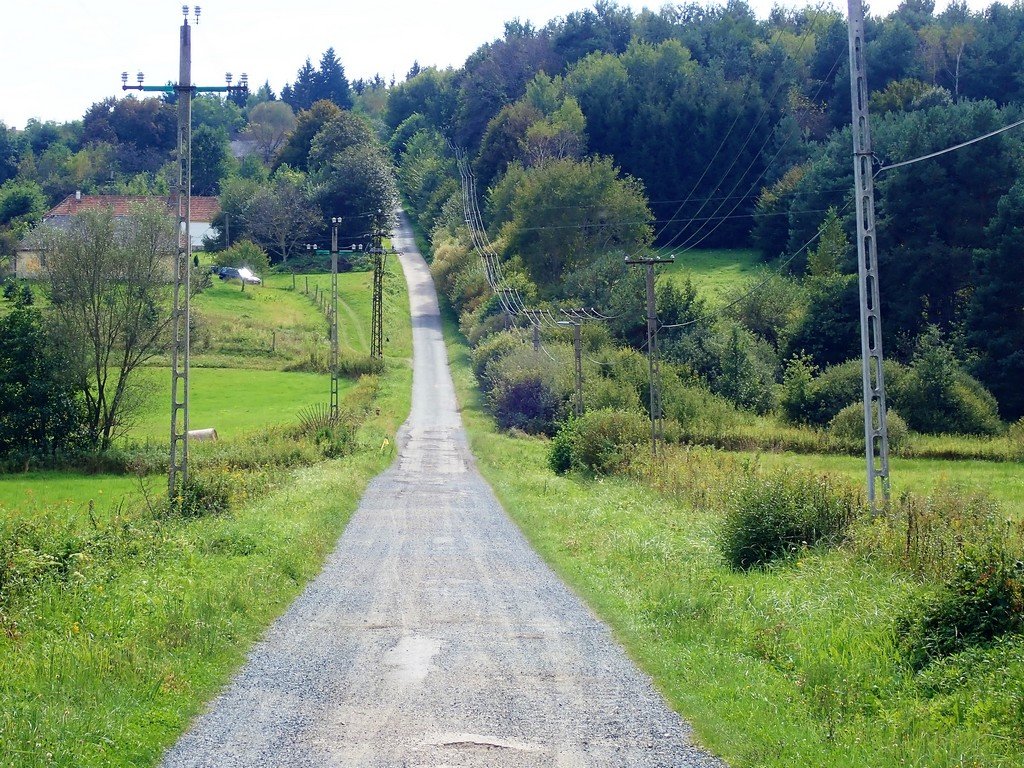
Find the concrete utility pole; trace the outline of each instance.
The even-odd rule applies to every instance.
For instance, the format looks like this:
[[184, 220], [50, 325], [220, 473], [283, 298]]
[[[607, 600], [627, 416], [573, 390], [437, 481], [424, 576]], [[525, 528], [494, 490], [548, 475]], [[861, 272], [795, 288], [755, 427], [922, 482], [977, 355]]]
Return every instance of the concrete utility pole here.
[[874, 209], [873, 159], [868, 108], [869, 93], [866, 79], [864, 17], [861, 0], [848, 0], [849, 42], [854, 159], [862, 360], [862, 374], [868, 498], [873, 510], [877, 510], [876, 485], [880, 480], [885, 507], [890, 502], [889, 453], [879, 297], [879, 281]]
[[532, 340], [534, 352], [540, 352], [541, 348], [541, 326], [539, 316], [535, 311], [529, 314], [532, 331]]
[[[188, 482], [188, 459], [190, 347], [189, 327], [192, 256], [190, 227], [191, 213], [192, 142], [191, 137], [192, 98], [198, 92], [248, 93], [247, 75], [243, 72], [239, 85], [231, 86], [232, 74], [226, 73], [227, 86], [221, 87], [200, 87], [191, 83], [191, 29], [188, 18], [192, 10], [186, 4], [182, 8], [184, 19], [180, 29], [179, 78], [177, 85], [143, 86], [144, 73], [138, 72], [136, 86], [127, 86], [128, 72], [121, 73], [122, 89], [178, 94], [177, 128], [178, 179], [177, 192], [178, 222], [178, 252], [174, 263], [172, 300], [171, 411], [168, 485], [169, 497], [174, 500]], [[197, 25], [201, 12], [200, 5], [194, 7], [194, 18]]]
[[652, 456], [657, 456], [657, 446], [662, 437], [664, 424], [660, 388], [660, 366], [657, 335], [658, 331], [655, 298], [655, 288], [654, 269], [655, 265], [666, 263], [674, 263], [674, 256], [667, 258], [659, 258], [655, 257], [635, 259], [625, 258], [626, 265], [644, 265], [646, 282], [647, 326], [649, 369], [651, 437]]
[[337, 421], [339, 416], [339, 348], [338, 309], [338, 229], [341, 222], [341, 217], [332, 217], [331, 264], [332, 277], [331, 282], [331, 297], [329, 307], [331, 346], [331, 357], [330, 368], [331, 372], [330, 395], [330, 417], [332, 421]]
[[382, 243], [383, 235], [381, 215], [378, 211], [378, 217], [375, 221], [373, 236], [374, 240], [373, 251], [374, 264], [373, 273], [373, 290], [371, 332], [371, 358], [382, 359], [383, 353], [383, 318], [382, 314], [383, 296], [383, 276], [386, 260]]

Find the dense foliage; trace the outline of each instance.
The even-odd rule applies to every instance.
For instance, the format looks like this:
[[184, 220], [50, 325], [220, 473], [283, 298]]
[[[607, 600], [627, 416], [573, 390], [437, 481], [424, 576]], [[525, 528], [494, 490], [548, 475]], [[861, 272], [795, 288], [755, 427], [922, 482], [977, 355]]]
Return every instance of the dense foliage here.
[[[641, 273], [622, 268], [622, 257], [675, 254], [680, 261], [697, 247], [757, 248], [768, 265], [754, 287], [713, 302], [682, 281], [659, 280], [657, 308], [668, 375], [724, 399], [740, 409], [823, 426], [859, 397], [859, 369], [843, 366], [860, 356], [846, 22], [835, 10], [777, 10], [760, 20], [743, 1], [709, 9], [687, 4], [640, 12], [604, 2], [541, 27], [509, 22], [502, 38], [482, 46], [458, 70], [419, 69], [391, 90], [384, 115], [403, 193], [436, 254], [435, 272], [474, 343], [508, 323], [529, 321], [528, 307], [596, 307], [607, 315], [608, 342], [643, 350], [647, 345]], [[928, 0], [908, 0], [887, 18], [867, 18], [867, 53], [876, 165], [877, 221], [884, 349], [896, 367], [890, 401], [914, 431], [996, 434], [1022, 414], [1017, 380], [1024, 378], [1024, 360], [1019, 353], [1022, 297], [1018, 271], [1008, 266], [1019, 250], [1013, 225], [1023, 144], [1013, 131], [899, 169], [886, 167], [942, 150], [1015, 122], [1024, 93], [1007, 75], [1024, 35], [1024, 10], [998, 5], [978, 14], [956, 4], [939, 14]], [[465, 226], [478, 204], [489, 243]], [[854, 374], [836, 389], [832, 369]], [[485, 270], [475, 251], [494, 254]], [[680, 409], [666, 396], [666, 414]], [[560, 331], [544, 330], [552, 344]]]

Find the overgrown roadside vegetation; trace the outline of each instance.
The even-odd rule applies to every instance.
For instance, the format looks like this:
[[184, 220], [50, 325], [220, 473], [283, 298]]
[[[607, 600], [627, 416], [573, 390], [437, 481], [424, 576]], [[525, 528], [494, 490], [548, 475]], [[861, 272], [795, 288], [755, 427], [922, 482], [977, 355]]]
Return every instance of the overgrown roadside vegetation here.
[[[693, 724], [702, 742], [734, 766], [1017, 766], [1024, 742], [1024, 637], [1012, 631], [971, 639], [959, 646], [933, 629], [936, 616], [951, 626], [985, 601], [980, 592], [1000, 574], [1007, 606], [1020, 597], [1020, 567], [1007, 560], [1008, 572], [972, 568], [960, 545], [983, 532], [979, 519], [996, 527], [986, 532], [988, 544], [1003, 541], [1012, 553], [1014, 532], [987, 500], [951, 492], [927, 508], [908, 501], [891, 523], [873, 522], [859, 513], [857, 494], [837, 486], [823, 496], [844, 501], [837, 527], [815, 548], [797, 539], [780, 558], [747, 570], [730, 568], [721, 547], [730, 505], [728, 489], [756, 489], [756, 460], [705, 448], [685, 449], [662, 465], [635, 464], [634, 476], [555, 475], [549, 467], [550, 440], [498, 433], [475, 386], [469, 351], [450, 322], [447, 335], [462, 411], [478, 463], [505, 506], [538, 551], [601, 615], [678, 711]], [[819, 492], [813, 476], [792, 492]], [[904, 547], [906, 531], [917, 532], [913, 547]]]
[[[3, 512], [0, 523], [0, 766], [96, 766], [153, 764], [242, 661], [246, 650], [320, 568], [354, 509], [367, 482], [392, 460], [394, 434], [410, 408], [411, 342], [407, 295], [394, 259], [385, 286], [386, 364], [380, 374], [360, 376], [342, 390], [341, 422], [331, 424], [318, 409], [288, 408], [290, 421], [263, 429], [260, 409], [236, 417], [240, 434], [218, 443], [193, 444], [191, 491], [168, 506], [164, 476], [157, 475], [166, 461], [164, 446], [139, 444], [108, 454], [109, 469], [136, 469], [142, 474], [89, 477], [49, 472], [38, 487], [38, 503]], [[4, 485], [18, 497], [17, 475], [0, 482], [0, 508], [10, 504]], [[212, 346], [219, 360], [246, 358]], [[312, 302], [305, 300], [314, 324], [321, 325]], [[358, 312], [358, 321], [368, 325], [369, 312]], [[324, 346], [322, 328], [317, 328], [318, 345]], [[327, 379], [323, 378], [323, 401], [327, 400]], [[260, 335], [266, 329], [253, 318]], [[102, 501], [116, 495], [119, 504]]]

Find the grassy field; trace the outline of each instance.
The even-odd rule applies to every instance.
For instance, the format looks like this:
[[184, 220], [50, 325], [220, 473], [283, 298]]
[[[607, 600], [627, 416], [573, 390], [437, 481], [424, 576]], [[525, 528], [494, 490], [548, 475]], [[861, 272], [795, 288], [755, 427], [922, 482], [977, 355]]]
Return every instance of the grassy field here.
[[[211, 286], [195, 298], [196, 327], [193, 333], [193, 365], [197, 367], [236, 367], [280, 370], [312, 358], [322, 361], [329, 353], [328, 320], [314, 303], [317, 290], [329, 294], [331, 275], [305, 275], [269, 274], [261, 286], [247, 286], [244, 293], [238, 283], [213, 280]], [[339, 274], [339, 346], [342, 357], [368, 354], [372, 275], [366, 272], [350, 272]]]
[[107, 520], [123, 507], [134, 508], [143, 497], [138, 477], [119, 475], [77, 475], [65, 472], [32, 472], [22, 474], [0, 475], [0, 520], [34, 519], [44, 514], [50, 514], [65, 520], [87, 521], [90, 513], [97, 519]]
[[[210, 368], [194, 367], [191, 372], [190, 427], [194, 429], [216, 428], [220, 439], [229, 439], [280, 424], [295, 423], [301, 410], [328, 399], [330, 376], [326, 374], [235, 368]], [[140, 381], [144, 382], [148, 395], [137, 413], [137, 419], [127, 434], [128, 439], [167, 442], [169, 431], [169, 393], [170, 368], [153, 367], [141, 370]], [[339, 395], [342, 399], [355, 382], [343, 379], [339, 383]]]
[[749, 249], [696, 249], [677, 255], [674, 264], [659, 268], [660, 279], [685, 279], [688, 275], [698, 289], [712, 301], [718, 301], [728, 294], [742, 290], [758, 273], [764, 264], [758, 251]]
[[[210, 345], [208, 360], [240, 367], [193, 368], [193, 426], [216, 426], [225, 440], [203, 446], [206, 463], [201, 475], [208, 487], [229, 489], [234, 500], [228, 513], [187, 517], [159, 512], [165, 492], [163, 475], [143, 479], [157, 508], [145, 504], [138, 477], [47, 472], [0, 476], [0, 726], [0, 766], [152, 766], [243, 661], [248, 648], [321, 567], [370, 480], [390, 462], [394, 451], [381, 449], [384, 438], [391, 440], [409, 411], [411, 392], [411, 330], [406, 292], [397, 263], [392, 263], [385, 289], [386, 371], [342, 390], [342, 408], [358, 409], [357, 428], [342, 458], [289, 468], [258, 468], [263, 455], [270, 461], [317, 448], [296, 446], [300, 438], [282, 430], [262, 433], [265, 424], [295, 424], [295, 413], [304, 403], [328, 401], [327, 375], [283, 371], [288, 359], [268, 361], [231, 346], [226, 335]], [[210, 328], [226, 330], [237, 324], [250, 340], [277, 328], [302, 327], [326, 340], [326, 322], [308, 298], [290, 289], [291, 276], [270, 276], [267, 286], [255, 290], [217, 283], [196, 301]], [[361, 353], [369, 324], [368, 275], [344, 275], [342, 296], [351, 311], [350, 348]], [[152, 369], [152, 396], [133, 435], [165, 444], [165, 369]], [[239, 457], [257, 469], [238, 470]], [[330, 276], [315, 277], [324, 287]]]
[[[971, 492], [984, 492], [995, 498], [1006, 511], [1016, 519], [1024, 521], [1024, 465], [1014, 462], [969, 461], [963, 460], [952, 461], [925, 459], [908, 459], [892, 458], [890, 466], [893, 496], [909, 490], [926, 496], [942, 486], [955, 486]], [[811, 454], [764, 453], [756, 455], [759, 462], [765, 466], [797, 466], [844, 476], [858, 483], [865, 483], [865, 460], [859, 457]], [[735, 455], [753, 458], [755, 454], [739, 453]]]
[[[499, 435], [482, 409], [464, 345], [450, 324], [447, 330], [462, 411], [479, 466], [508, 510], [537, 550], [599, 614], [676, 709], [694, 725], [699, 741], [737, 768], [810, 766], [862, 768], [1019, 766], [1024, 743], [1024, 640], [1017, 638], [948, 658], [917, 673], [901, 657], [894, 628], [899, 617], [928, 593], [928, 585], [852, 549], [815, 549], [762, 571], [736, 572], [726, 566], [716, 547], [722, 513], [711, 507], [696, 506], [625, 478], [590, 479], [555, 475], [548, 469], [546, 440]], [[725, 467], [706, 480], [719, 487], [729, 486]], [[940, 471], [928, 463], [917, 464], [923, 483]], [[836, 459], [852, 468], [857, 459]], [[784, 455], [762, 461], [788, 461]]]

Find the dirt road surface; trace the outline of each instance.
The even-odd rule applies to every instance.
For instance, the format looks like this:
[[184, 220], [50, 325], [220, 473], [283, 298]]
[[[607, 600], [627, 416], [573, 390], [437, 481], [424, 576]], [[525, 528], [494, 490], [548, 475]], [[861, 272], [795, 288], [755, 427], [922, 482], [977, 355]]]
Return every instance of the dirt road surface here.
[[404, 219], [394, 238], [410, 288], [414, 331], [414, 390], [412, 414], [399, 435], [399, 458], [372, 483], [324, 569], [253, 650], [237, 677], [164, 758], [164, 768], [400, 767], [587, 768], [594, 766], [704, 768], [722, 765], [692, 745], [690, 732], [612, 639], [608, 630], [533, 552], [474, 467], [459, 418], [431, 278]]

